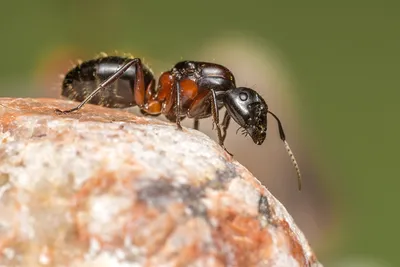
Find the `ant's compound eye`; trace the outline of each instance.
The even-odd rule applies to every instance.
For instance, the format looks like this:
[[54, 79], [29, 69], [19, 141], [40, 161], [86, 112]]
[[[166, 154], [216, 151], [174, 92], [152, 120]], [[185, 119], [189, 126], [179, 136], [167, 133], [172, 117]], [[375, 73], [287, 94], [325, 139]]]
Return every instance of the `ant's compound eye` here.
[[248, 94], [244, 92], [240, 92], [239, 95], [240, 100], [243, 101], [247, 101], [248, 97]]

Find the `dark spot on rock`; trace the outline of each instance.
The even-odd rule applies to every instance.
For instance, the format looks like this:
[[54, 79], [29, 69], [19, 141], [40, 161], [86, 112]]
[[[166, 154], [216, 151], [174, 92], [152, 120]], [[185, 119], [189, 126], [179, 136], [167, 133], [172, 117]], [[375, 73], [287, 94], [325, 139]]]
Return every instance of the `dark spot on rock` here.
[[191, 212], [193, 217], [201, 217], [207, 219], [207, 208], [200, 200], [199, 202], [200, 198], [199, 200], [194, 200], [188, 203], [188, 207]]
[[216, 177], [212, 180], [207, 183], [207, 187], [209, 188], [216, 189], [216, 190], [225, 188], [225, 185], [230, 181], [235, 178], [239, 176], [236, 171], [235, 165], [231, 164], [225, 164], [226, 168], [222, 170], [218, 170], [216, 173]]
[[260, 219], [266, 222], [271, 220], [271, 212], [269, 203], [267, 198], [265, 195], [261, 195], [259, 199], [258, 207], [258, 211]]
[[202, 216], [206, 215], [206, 208], [200, 199], [204, 196], [204, 187], [195, 187], [187, 184], [181, 185], [174, 185], [166, 179], [161, 179], [156, 181], [152, 180], [141, 180], [134, 186], [138, 188], [137, 196], [138, 194], [138, 200], [144, 202], [148, 205], [155, 207], [160, 210], [164, 211], [168, 205], [175, 202], [179, 202], [183, 203], [187, 206], [194, 216]]
[[45, 137], [48, 135], [44, 133], [40, 133], [42, 134], [36, 134], [31, 137], [33, 137], [38, 138]]

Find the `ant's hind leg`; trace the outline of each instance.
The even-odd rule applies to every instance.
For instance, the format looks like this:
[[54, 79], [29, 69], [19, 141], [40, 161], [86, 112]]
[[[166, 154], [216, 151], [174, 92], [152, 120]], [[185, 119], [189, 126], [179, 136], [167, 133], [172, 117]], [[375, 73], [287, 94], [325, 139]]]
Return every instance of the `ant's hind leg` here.
[[79, 110], [96, 95], [99, 91], [104, 89], [111, 84], [117, 80], [125, 73], [128, 68], [135, 64], [136, 64], [137, 69], [139, 69], [138, 74], [138, 76], [135, 82], [135, 86], [134, 91], [139, 91], [142, 87], [144, 92], [144, 82], [143, 75], [143, 71], [140, 78], [140, 71], [142, 71], [141, 65], [141, 61], [138, 57], [129, 61], [124, 65], [120, 68], [112, 75], [104, 81], [88, 96], [77, 106], [74, 108], [68, 110], [64, 110], [56, 109], [55, 112], [59, 114], [67, 114]]

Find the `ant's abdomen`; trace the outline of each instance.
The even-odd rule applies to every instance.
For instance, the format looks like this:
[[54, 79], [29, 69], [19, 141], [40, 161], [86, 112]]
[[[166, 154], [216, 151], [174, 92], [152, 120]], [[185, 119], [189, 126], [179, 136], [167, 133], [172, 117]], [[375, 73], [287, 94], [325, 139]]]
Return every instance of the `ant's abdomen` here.
[[[62, 84], [62, 95], [72, 100], [81, 102], [91, 93], [105, 80], [115, 73], [125, 63], [131, 59], [129, 58], [113, 56], [109, 56], [86, 61], [76, 66], [66, 74]], [[136, 70], [134, 66], [131, 66], [117, 81], [106, 87], [106, 89], [102, 90], [91, 99], [89, 103], [112, 108], [123, 108], [137, 105], [136, 104], [133, 95], [134, 81], [136, 78]], [[144, 79], [146, 88], [154, 78], [152, 72], [143, 64]]]

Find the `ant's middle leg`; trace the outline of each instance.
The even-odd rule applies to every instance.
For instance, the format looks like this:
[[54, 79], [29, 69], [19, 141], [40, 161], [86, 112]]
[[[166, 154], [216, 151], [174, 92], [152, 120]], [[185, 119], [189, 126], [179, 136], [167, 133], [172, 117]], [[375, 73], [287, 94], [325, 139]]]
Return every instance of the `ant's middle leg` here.
[[175, 108], [176, 122], [177, 128], [178, 130], [182, 130], [181, 121], [181, 105], [180, 96], [181, 92], [180, 87], [180, 82], [178, 79], [175, 83], [175, 98], [176, 96], [175, 103]]
[[199, 130], [199, 119], [197, 118], [194, 119], [194, 124], [193, 128], [196, 130]]

